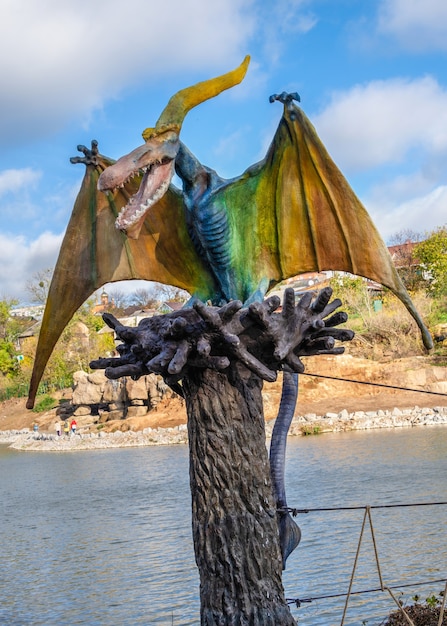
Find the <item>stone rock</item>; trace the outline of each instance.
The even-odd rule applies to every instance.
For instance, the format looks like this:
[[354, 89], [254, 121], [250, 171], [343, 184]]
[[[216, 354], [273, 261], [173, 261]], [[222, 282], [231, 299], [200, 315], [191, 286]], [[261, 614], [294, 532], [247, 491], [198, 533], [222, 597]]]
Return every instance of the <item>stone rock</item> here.
[[132, 402], [137, 399], [147, 401], [148, 397], [148, 393], [147, 380], [148, 377], [144, 376], [135, 381], [131, 379], [126, 381], [126, 386], [128, 399]]
[[438, 393], [447, 393], [447, 381], [438, 381], [438, 382], [427, 385], [427, 390], [432, 391], [434, 391]]
[[314, 413], [309, 413], [303, 416], [305, 421], [313, 421], [317, 419], [317, 415]]
[[162, 378], [153, 374], [151, 374], [146, 377], [147, 381], [148, 398], [149, 402], [149, 408], [155, 408], [163, 398], [167, 395], [173, 395], [168, 385], [164, 382]]
[[104, 384], [107, 379], [105, 376], [104, 371], [100, 370], [96, 370], [86, 375], [87, 381], [92, 384], [99, 386], [102, 388]]
[[109, 404], [109, 410], [112, 411], [119, 411], [124, 412], [126, 404], [123, 402], [114, 402]]
[[80, 428], [84, 428], [91, 425], [97, 418], [92, 418], [92, 416], [89, 412], [89, 414], [76, 416], [77, 425], [78, 429]]
[[74, 410], [73, 414], [76, 418], [88, 415], [91, 415], [91, 410], [90, 406], [80, 405]]
[[126, 418], [143, 416], [147, 414], [147, 407], [145, 406], [129, 406], [127, 409]]
[[[107, 421], [116, 420], [120, 420], [124, 419], [124, 411], [122, 410], [113, 410], [108, 412], [108, 417]], [[106, 413], [107, 412], [103, 413], [106, 414]]]
[[104, 376], [103, 390], [103, 394], [102, 399], [103, 403], [113, 403], [121, 405], [119, 406], [124, 406], [124, 404], [127, 400], [127, 388], [126, 390], [127, 379], [109, 380]]
[[94, 383], [89, 379], [89, 375], [85, 372], [76, 372], [74, 375], [74, 384], [73, 397], [72, 401], [74, 405], [79, 405], [100, 404], [102, 397], [102, 388], [100, 384]]
[[109, 420], [110, 416], [110, 412], [108, 411], [103, 411], [99, 413], [99, 416], [97, 422], [101, 424], [105, 423]]

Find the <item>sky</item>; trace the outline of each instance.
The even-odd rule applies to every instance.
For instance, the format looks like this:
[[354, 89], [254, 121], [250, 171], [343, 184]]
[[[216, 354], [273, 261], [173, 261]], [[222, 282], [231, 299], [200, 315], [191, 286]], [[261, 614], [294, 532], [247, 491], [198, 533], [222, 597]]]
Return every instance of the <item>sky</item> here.
[[[155, 123], [170, 97], [180, 89], [235, 68], [248, 53], [252, 61], [242, 84], [193, 109], [185, 119], [180, 138], [199, 159], [225, 177], [236, 176], [265, 155], [282, 113], [282, 105], [269, 102], [269, 95], [284, 91], [300, 93], [301, 105], [333, 158], [369, 212], [385, 242], [405, 229], [424, 234], [447, 223], [447, 2], [443, 0], [245, 0], [132, 0], [0, 0], [0, 258], [0, 298], [17, 298], [22, 304], [31, 300], [25, 284], [41, 270], [54, 267], [64, 232], [84, 174], [84, 166], [68, 160], [78, 154], [76, 146], [98, 140], [101, 153], [116, 159], [142, 143], [141, 132]], [[141, 288], [141, 283], [132, 282], [126, 289]]]

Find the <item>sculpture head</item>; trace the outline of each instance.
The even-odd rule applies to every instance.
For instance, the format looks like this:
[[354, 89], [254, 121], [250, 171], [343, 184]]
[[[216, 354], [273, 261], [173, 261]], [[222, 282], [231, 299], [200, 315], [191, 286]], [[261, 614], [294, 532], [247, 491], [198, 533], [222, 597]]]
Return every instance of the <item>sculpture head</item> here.
[[145, 143], [121, 158], [114, 164], [106, 169], [101, 175], [98, 182], [98, 189], [102, 191], [113, 190], [124, 185], [127, 181], [142, 172], [143, 177], [138, 191], [121, 210], [115, 222], [117, 228], [126, 233], [129, 238], [138, 238], [142, 226], [148, 210], [166, 193], [174, 173], [174, 165], [179, 146], [179, 135], [175, 130], [167, 129], [148, 139]]
[[228, 73], [197, 84], [180, 91], [171, 98], [156, 124], [155, 128], [148, 128], [143, 132], [144, 144], [121, 158], [101, 174], [98, 183], [99, 191], [110, 191], [123, 186], [125, 182], [142, 172], [143, 177], [139, 190], [121, 211], [116, 221], [116, 227], [126, 233], [128, 237], [138, 238], [147, 213], [154, 204], [166, 193], [174, 173], [175, 160], [179, 147], [179, 136], [183, 119], [192, 108], [241, 82], [247, 70], [250, 58], [247, 56], [239, 67]]

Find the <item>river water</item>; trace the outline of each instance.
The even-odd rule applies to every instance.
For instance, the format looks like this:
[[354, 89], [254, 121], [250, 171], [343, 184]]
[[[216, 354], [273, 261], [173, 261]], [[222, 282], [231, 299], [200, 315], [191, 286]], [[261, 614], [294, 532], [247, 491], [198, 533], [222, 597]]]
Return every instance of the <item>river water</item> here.
[[[116, 626], [160, 624], [182, 626], [199, 624], [198, 578], [192, 548], [187, 446], [103, 450], [67, 453], [21, 453], [0, 445], [0, 624], [15, 626], [60, 625]], [[289, 506], [304, 509], [447, 501], [447, 427], [433, 427], [344, 433], [288, 439], [287, 480]], [[283, 579], [287, 598], [313, 599], [291, 610], [302, 626], [333, 626], [340, 624], [346, 597], [322, 598], [347, 592], [365, 511], [359, 509], [301, 513], [297, 519], [304, 535], [301, 544], [289, 559]], [[447, 506], [372, 508], [371, 516], [384, 585], [393, 586], [447, 578]], [[386, 591], [351, 596], [344, 624], [376, 626], [396, 606]], [[367, 520], [352, 591], [380, 588], [370, 530]], [[444, 583], [440, 582], [392, 591], [409, 603], [416, 592], [424, 598], [443, 589]]]

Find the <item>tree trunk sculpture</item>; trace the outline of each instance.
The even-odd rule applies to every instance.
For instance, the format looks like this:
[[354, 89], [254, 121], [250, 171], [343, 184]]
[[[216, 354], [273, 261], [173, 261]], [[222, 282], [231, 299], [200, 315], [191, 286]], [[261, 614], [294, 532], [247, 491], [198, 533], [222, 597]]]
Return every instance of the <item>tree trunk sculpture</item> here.
[[202, 626], [231, 626], [250, 624], [261, 626], [294, 625], [295, 621], [290, 612], [281, 582], [284, 554], [280, 539], [281, 522], [288, 513], [284, 487], [284, 432], [279, 435], [279, 449], [273, 453], [273, 486], [266, 446], [261, 392], [263, 381], [274, 381], [280, 369], [290, 377], [304, 369], [300, 356], [320, 354], [340, 354], [345, 348], [335, 346], [335, 340], [351, 340], [353, 332], [335, 327], [347, 320], [346, 313], [333, 313], [341, 304], [339, 300], [330, 301], [332, 291], [327, 287], [318, 294], [305, 294], [296, 306], [293, 289], [286, 290], [281, 311], [279, 298], [272, 297], [243, 309], [241, 301], [234, 301], [219, 308], [196, 302], [193, 308], [166, 315], [142, 320], [137, 328], [124, 327], [109, 313], [103, 316], [123, 343], [118, 348], [120, 358], [97, 360], [90, 365], [95, 368], [105, 368], [106, 375], [111, 379], [126, 375], [136, 378], [150, 372], [160, 373], [172, 387], [185, 398], [188, 416], [194, 550], [200, 575], [201, 621]]

